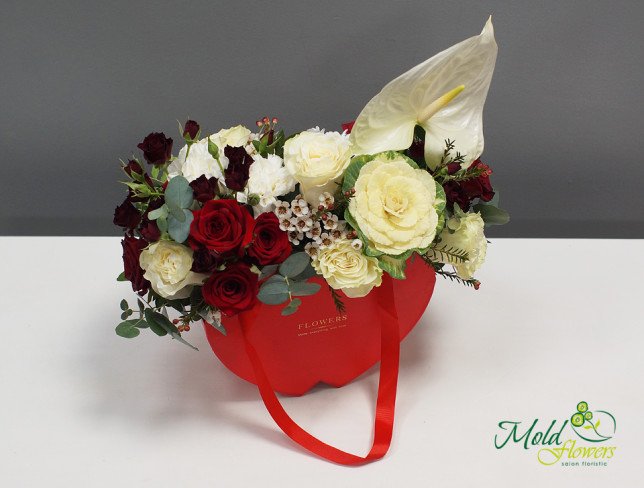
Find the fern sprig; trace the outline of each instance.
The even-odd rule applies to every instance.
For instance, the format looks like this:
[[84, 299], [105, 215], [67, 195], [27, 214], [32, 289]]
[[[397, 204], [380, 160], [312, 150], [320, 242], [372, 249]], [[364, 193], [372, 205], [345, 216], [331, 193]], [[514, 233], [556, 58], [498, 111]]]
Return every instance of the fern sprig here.
[[430, 249], [427, 254], [433, 253], [433, 256], [427, 256], [435, 258], [440, 261], [452, 263], [463, 263], [469, 260], [469, 256], [468, 252], [462, 249], [451, 246], [444, 245], [441, 247], [435, 247]]
[[330, 286], [329, 285], [329, 289], [334, 302], [336, 308], [339, 313], [344, 313], [346, 309], [344, 304], [340, 296], [337, 291]]

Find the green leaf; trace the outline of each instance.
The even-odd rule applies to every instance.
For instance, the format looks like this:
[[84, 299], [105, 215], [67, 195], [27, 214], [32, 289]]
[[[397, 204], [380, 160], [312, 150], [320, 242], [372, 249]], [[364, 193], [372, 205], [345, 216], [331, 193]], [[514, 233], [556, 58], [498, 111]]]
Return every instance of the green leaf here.
[[126, 311], [128, 308], [128, 302], [124, 299], [122, 299], [120, 303], [120, 308], [122, 311]]
[[156, 220], [159, 218], [163, 218], [167, 217], [168, 213], [168, 208], [165, 204], [163, 206], [148, 213], [148, 219], [151, 220]]
[[588, 425], [584, 426], [584, 429], [588, 429], [587, 430], [592, 428], [592, 427], [591, 425]]
[[146, 309], [144, 313], [147, 322], [153, 332], [160, 336], [164, 336], [168, 333], [178, 333], [177, 327], [166, 317], [162, 314], [151, 309]]
[[443, 214], [445, 209], [446, 203], [446, 197], [445, 192], [443, 186], [436, 181], [435, 183], [436, 187], [436, 194], [434, 206], [439, 216]]
[[290, 255], [284, 262], [280, 264], [279, 269], [279, 273], [284, 276], [291, 278], [303, 273], [310, 262], [310, 257], [304, 252], [299, 252]]
[[134, 338], [140, 334], [140, 330], [131, 323], [131, 321], [124, 321], [117, 325], [115, 329], [115, 333], [121, 337], [128, 338]]
[[263, 284], [263, 286], [268, 284], [271, 283], [285, 283], [285, 279], [282, 275], [278, 274], [275, 274], [266, 280]]
[[126, 279], [124, 272], [122, 272], [117, 276], [116, 280], [120, 282], [125, 281], [127, 281], [127, 277]]
[[262, 280], [274, 274], [277, 270], [279, 265], [275, 264], [271, 265], [268, 265], [263, 267], [259, 276], [259, 280]]
[[178, 332], [171, 332], [170, 334], [172, 338], [173, 339], [191, 348], [196, 351], [199, 349], [188, 342], [184, 339], [182, 337]]
[[169, 180], [168, 184], [165, 190], [165, 197], [166, 203], [170, 208], [173, 206], [183, 209], [189, 208], [193, 201], [193, 191], [189, 184], [188, 180], [182, 176], [176, 176]]
[[188, 237], [190, 230], [190, 226], [193, 220], [193, 215], [191, 211], [184, 209], [182, 211], [185, 217], [185, 221], [180, 221], [171, 216], [168, 217], [168, 232], [171, 238], [175, 241], [179, 243], [183, 243]]
[[227, 332], [225, 328], [220, 322], [216, 321], [207, 321], [206, 323], [210, 325], [223, 335], [226, 336]]
[[406, 267], [406, 259], [397, 259], [393, 257], [384, 255], [378, 257], [378, 261], [380, 268], [387, 272], [392, 278], [399, 279], [405, 279], [405, 275], [404, 271]]
[[166, 207], [171, 217], [172, 217], [180, 222], [185, 222], [186, 217], [183, 209], [170, 203], [166, 205]]
[[293, 281], [305, 281], [317, 275], [317, 273], [311, 264], [312, 263], [309, 263], [303, 272], [292, 278], [289, 278]]
[[302, 302], [299, 298], [294, 298], [281, 312], [281, 316], [286, 316], [291, 315], [297, 311]]
[[495, 225], [502, 225], [508, 223], [510, 219], [509, 215], [507, 212], [492, 205], [483, 204], [479, 203], [479, 204], [473, 206], [473, 210], [480, 213], [483, 220], [486, 226]]
[[275, 305], [283, 303], [289, 299], [288, 287], [286, 283], [272, 282], [274, 283], [265, 283], [260, 289], [258, 295], [258, 299], [262, 302], [269, 305]]
[[295, 282], [290, 284], [290, 289], [291, 295], [298, 296], [307, 296], [315, 294], [321, 289], [321, 285], [317, 283], [309, 282]]

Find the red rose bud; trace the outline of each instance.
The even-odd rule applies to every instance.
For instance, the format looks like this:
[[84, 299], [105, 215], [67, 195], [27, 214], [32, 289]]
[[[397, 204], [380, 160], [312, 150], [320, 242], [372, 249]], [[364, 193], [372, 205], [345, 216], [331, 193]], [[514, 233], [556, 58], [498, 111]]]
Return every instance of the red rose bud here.
[[144, 240], [127, 235], [121, 242], [123, 250], [124, 274], [125, 278], [131, 282], [133, 290], [138, 294], [143, 295], [148, 291], [150, 284], [148, 280], [144, 278], [144, 273], [139, 264], [139, 258], [142, 251], [149, 244]]
[[129, 160], [127, 164], [125, 165], [124, 170], [128, 176], [132, 176], [132, 172], [142, 175], [144, 172], [140, 164], [135, 160]]
[[143, 151], [144, 158], [149, 164], [156, 165], [161, 165], [167, 162], [171, 157], [173, 141], [171, 138], [166, 138], [164, 133], [160, 133], [154, 132], [145, 137], [143, 141], [136, 146]]
[[224, 149], [225, 156], [229, 159], [229, 163], [224, 173], [226, 186], [230, 189], [236, 191], [243, 191], [249, 178], [249, 170], [253, 160], [243, 147], [236, 147], [226, 146]]
[[271, 212], [267, 212], [259, 215], [255, 222], [253, 233], [252, 240], [247, 250], [247, 254], [254, 263], [260, 265], [277, 264], [281, 263], [290, 256], [292, 249], [288, 238], [288, 234], [279, 228], [279, 221], [275, 214]]
[[199, 124], [192, 120], [187, 120], [184, 126], [183, 137], [187, 140], [191, 141], [195, 140], [199, 132], [200, 128]]
[[250, 267], [242, 262], [236, 262], [227, 266], [223, 271], [215, 271], [202, 287], [202, 294], [206, 302], [212, 306], [218, 308], [225, 316], [232, 316], [244, 311], [251, 309], [257, 302], [258, 282], [258, 276], [250, 270]]
[[192, 212], [194, 217], [190, 229], [190, 244], [193, 249], [201, 245], [223, 256], [242, 255], [245, 247], [251, 240], [254, 223], [254, 219], [247, 209], [231, 199], [208, 200], [201, 209]]
[[342, 130], [348, 132], [346, 133], [351, 133], [353, 127], [355, 123], [355, 121], [350, 122], [344, 123], [342, 125]]
[[218, 188], [217, 179], [214, 177], [207, 178], [205, 175], [201, 175], [196, 179], [189, 183], [189, 184], [193, 191], [194, 197], [197, 201], [204, 203], [209, 200], [212, 200], [215, 196]]
[[141, 215], [131, 202], [130, 198], [128, 196], [120, 205], [115, 208], [113, 222], [117, 226], [129, 229], [133, 229], [137, 227], [141, 221]]

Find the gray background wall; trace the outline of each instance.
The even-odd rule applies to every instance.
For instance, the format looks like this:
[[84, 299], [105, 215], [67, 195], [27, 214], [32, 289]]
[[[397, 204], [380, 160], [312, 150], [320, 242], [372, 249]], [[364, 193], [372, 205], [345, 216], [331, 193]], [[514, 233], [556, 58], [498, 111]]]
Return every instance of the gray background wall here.
[[331, 129], [355, 117], [367, 100], [392, 78], [435, 53], [480, 31], [489, 13], [493, 14], [500, 51], [485, 116], [486, 151], [483, 158], [494, 168], [493, 183], [501, 190], [501, 204], [511, 212], [514, 221], [492, 234], [510, 236], [644, 237], [643, 84], [644, 2], [636, 1], [374, 1], [237, 1], [143, 2], [116, 0], [96, 2], [1, 1], [0, 10], [0, 234], [110, 235], [119, 232], [111, 224], [113, 207], [124, 197], [119, 184], [118, 157], [127, 158], [149, 131], [164, 131], [178, 141], [176, 119], [196, 118], [208, 132], [239, 123], [250, 125], [261, 115], [278, 116], [290, 132], [318, 125]]

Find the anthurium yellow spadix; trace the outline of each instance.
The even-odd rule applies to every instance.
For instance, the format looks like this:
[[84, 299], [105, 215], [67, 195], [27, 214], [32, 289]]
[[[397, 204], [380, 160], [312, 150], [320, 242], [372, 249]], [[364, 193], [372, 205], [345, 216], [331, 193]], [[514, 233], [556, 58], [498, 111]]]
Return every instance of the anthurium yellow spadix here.
[[426, 130], [425, 155], [427, 163], [431, 169], [440, 162], [447, 138], [455, 142], [455, 150], [465, 155], [465, 165], [479, 157], [484, 147], [482, 112], [495, 65], [497, 50], [491, 18], [486, 24], [480, 35], [464, 40], [420, 64], [387, 84], [380, 93], [370, 100], [358, 117], [351, 133], [354, 154], [373, 154], [388, 150], [404, 150], [412, 144], [416, 124], [422, 126]]

